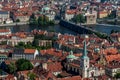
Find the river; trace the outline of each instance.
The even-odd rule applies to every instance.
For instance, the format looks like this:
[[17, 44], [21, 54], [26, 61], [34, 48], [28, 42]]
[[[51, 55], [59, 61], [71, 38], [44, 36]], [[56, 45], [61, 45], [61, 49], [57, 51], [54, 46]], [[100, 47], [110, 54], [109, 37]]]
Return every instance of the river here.
[[40, 30], [38, 29], [50, 31], [54, 31], [58, 33], [66, 34], [77, 35], [77, 33], [62, 26], [59, 25], [59, 24], [57, 25], [44, 27], [42, 26], [36, 26], [24, 25], [10, 26], [0, 26], [0, 29], [9, 29], [13, 32], [12, 33], [20, 32], [21, 31], [30, 32], [35, 29]]
[[[36, 26], [22, 25], [18, 26], [20, 25], [12, 26], [1, 26], [0, 29], [11, 29], [12, 33], [18, 32], [21, 31], [29, 32], [34, 29], [37, 29], [38, 31], [38, 29], [50, 31], [54, 31], [59, 33], [59, 32], [63, 34], [67, 34], [65, 33], [75, 35], [79, 34], [77, 33], [62, 26], [60, 26], [59, 24], [57, 25], [45, 27], [40, 26]], [[90, 25], [86, 27], [89, 27], [98, 31], [109, 34], [111, 33], [111, 30], [115, 30], [120, 31], [120, 26], [112, 25], [103, 24], [100, 24], [96, 25]]]
[[90, 25], [86, 27], [89, 27], [103, 33], [107, 33], [109, 35], [110, 34], [112, 30], [119, 31], [120, 33], [120, 26], [119, 25], [115, 25], [103, 24], [98, 24], [94, 25]]

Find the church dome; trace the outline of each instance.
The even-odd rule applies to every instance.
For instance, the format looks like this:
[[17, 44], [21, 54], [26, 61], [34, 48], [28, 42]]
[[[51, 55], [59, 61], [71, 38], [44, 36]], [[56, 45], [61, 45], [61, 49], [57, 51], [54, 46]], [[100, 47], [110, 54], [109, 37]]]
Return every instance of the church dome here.
[[51, 9], [48, 7], [44, 7], [43, 10], [47, 10], [46, 11]]
[[95, 48], [94, 51], [97, 52], [101, 50], [99, 48]]
[[74, 56], [72, 51], [70, 51], [70, 53], [67, 57], [67, 59], [76, 59], [76, 57]]
[[76, 57], [73, 55], [68, 55], [67, 58], [71, 59], [75, 59]]

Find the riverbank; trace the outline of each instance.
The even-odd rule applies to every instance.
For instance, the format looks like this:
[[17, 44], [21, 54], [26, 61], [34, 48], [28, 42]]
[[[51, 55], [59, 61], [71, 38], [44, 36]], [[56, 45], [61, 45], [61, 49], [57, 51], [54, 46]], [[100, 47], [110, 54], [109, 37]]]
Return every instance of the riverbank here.
[[5, 24], [0, 24], [0, 27], [6, 26], [10, 26], [23, 25], [28, 25], [30, 23], [28, 22], [17, 22], [13, 23]]
[[108, 24], [97, 24], [95, 25], [105, 26], [109, 26], [107, 27], [112, 26], [119, 27], [120, 29], [120, 25], [116, 25]]

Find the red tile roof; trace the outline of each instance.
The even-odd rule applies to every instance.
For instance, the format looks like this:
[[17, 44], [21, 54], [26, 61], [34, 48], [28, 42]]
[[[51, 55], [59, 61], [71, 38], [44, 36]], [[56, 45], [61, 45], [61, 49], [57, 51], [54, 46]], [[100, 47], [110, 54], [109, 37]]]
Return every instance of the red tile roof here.
[[[70, 77], [67, 77], [59, 79], [60, 80], [82, 80], [81, 76], [74, 76]], [[84, 79], [83, 78], [83, 80], [84, 80]]]
[[75, 14], [76, 12], [76, 10], [67, 10], [66, 13], [69, 14]]
[[[40, 53], [43, 55], [48, 54], [58, 57], [62, 57], [62, 50], [57, 50], [52, 48], [50, 49], [44, 50], [40, 50]], [[65, 54], [66, 54], [66, 53], [65, 52]]]
[[107, 62], [108, 62], [119, 59], [120, 61], [120, 54], [115, 54], [117, 55], [106, 55], [105, 57]]
[[52, 72], [55, 72], [62, 71], [62, 66], [60, 62], [52, 62], [48, 63], [47, 69]]
[[26, 54], [34, 54], [36, 49], [25, 49], [24, 52]]
[[115, 48], [108, 48], [106, 49], [105, 49], [103, 53], [107, 55], [111, 55], [119, 53], [117, 52], [119, 51]]
[[0, 33], [6, 32], [10, 32], [10, 30], [8, 29], [0, 29]]
[[15, 80], [14, 77], [15, 76], [10, 74], [4, 79], [7, 80]]

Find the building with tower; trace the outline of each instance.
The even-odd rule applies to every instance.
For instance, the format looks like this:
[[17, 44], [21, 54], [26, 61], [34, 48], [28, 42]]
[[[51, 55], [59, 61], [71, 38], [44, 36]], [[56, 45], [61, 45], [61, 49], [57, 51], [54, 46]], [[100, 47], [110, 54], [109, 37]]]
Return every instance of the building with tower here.
[[80, 76], [81, 74], [83, 78], [87, 78], [88, 76], [88, 72], [87, 74], [89, 67], [89, 57], [87, 55], [86, 42], [85, 40], [84, 43], [83, 53], [80, 59]]
[[96, 66], [92, 64], [91, 65], [91, 60], [88, 55], [86, 43], [86, 39], [84, 42], [84, 44], [82, 56], [78, 57], [74, 56], [73, 52], [72, 55], [70, 51], [70, 53], [66, 58], [66, 62], [64, 64], [64, 68], [69, 72], [73, 74], [80, 75], [83, 79], [86, 78], [91, 78], [96, 77], [103, 74], [100, 69]]
[[91, 7], [90, 8], [87, 12], [86, 14], [85, 12], [86, 20], [86, 24], [96, 24], [97, 14], [97, 12], [93, 9], [95, 8]]

